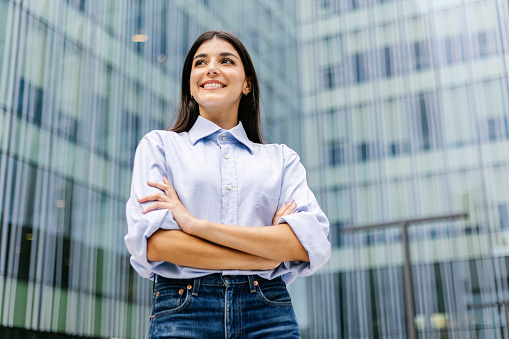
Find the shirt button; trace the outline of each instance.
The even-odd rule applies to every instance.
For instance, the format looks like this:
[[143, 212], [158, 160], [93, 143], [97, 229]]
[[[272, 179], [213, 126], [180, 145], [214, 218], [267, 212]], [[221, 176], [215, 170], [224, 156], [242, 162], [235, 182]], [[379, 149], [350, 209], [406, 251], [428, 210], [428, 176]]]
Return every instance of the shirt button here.
[[222, 139], [224, 142], [226, 139], [226, 137], [223, 136]]
[[227, 189], [230, 190], [234, 187], [231, 185], [227, 185]]
[[223, 133], [222, 136], [225, 137], [226, 135], [226, 133]]
[[228, 159], [229, 157], [228, 153], [227, 155], [226, 153], [224, 156], [225, 159]]

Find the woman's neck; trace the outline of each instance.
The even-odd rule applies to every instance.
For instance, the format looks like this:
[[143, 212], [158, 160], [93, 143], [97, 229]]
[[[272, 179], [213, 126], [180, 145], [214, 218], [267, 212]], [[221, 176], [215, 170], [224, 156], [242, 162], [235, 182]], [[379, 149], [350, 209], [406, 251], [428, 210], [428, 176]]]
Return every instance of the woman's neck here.
[[238, 124], [238, 111], [232, 112], [226, 112], [223, 110], [206, 110], [200, 107], [199, 112], [201, 116], [217, 125], [222, 128], [228, 130], [234, 127]]

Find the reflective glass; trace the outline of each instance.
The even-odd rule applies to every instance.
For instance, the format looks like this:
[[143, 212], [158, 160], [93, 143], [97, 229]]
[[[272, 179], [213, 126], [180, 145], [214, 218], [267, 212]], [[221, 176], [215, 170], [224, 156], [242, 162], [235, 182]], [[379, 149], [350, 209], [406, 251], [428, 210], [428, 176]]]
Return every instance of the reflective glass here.
[[[146, 338], [152, 283], [139, 277], [131, 268], [123, 240], [126, 229], [124, 214], [135, 147], [142, 135], [153, 129], [166, 129], [178, 104], [181, 72], [185, 54], [196, 37], [206, 29], [225, 29], [237, 34], [250, 50], [261, 85], [264, 131], [271, 142], [283, 142], [298, 151], [307, 170], [308, 182], [331, 221], [330, 239], [334, 247], [332, 259], [317, 275], [296, 280], [290, 287], [303, 338], [406, 338], [408, 325], [404, 294], [404, 240], [398, 221], [467, 212], [468, 218], [408, 224], [415, 329], [419, 337], [478, 338], [509, 338], [509, 272], [509, 197], [507, 193], [509, 166], [509, 4], [503, 0], [404, 0], [166, 1], [0, 0], [0, 338], [20, 331], [57, 332], [71, 336]], [[396, 226], [346, 232], [348, 228], [396, 221]]]

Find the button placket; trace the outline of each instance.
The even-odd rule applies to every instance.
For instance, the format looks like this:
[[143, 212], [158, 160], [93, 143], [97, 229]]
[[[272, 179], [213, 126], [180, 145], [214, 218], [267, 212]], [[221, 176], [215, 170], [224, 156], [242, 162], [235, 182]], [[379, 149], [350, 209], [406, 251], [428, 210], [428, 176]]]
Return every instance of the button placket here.
[[[236, 172], [233, 149], [234, 149], [234, 145], [229, 143], [221, 143], [221, 173], [223, 188], [223, 194], [221, 216], [222, 223], [227, 224], [237, 224], [237, 183]], [[225, 137], [225, 133], [221, 134], [221, 138]]]

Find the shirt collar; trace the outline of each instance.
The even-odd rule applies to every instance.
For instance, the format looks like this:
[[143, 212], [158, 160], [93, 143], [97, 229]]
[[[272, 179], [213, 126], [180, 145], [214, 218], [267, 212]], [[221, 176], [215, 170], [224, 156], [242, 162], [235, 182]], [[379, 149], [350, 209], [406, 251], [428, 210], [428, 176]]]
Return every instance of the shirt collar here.
[[[190, 140], [193, 146], [200, 140], [222, 129], [212, 122], [204, 118], [200, 115], [193, 126], [189, 131]], [[228, 131], [234, 137], [248, 148], [251, 154], [253, 153], [253, 142], [249, 140], [241, 122], [239, 120], [239, 124]]]
[[240, 142], [246, 146], [249, 150], [251, 154], [253, 154], [254, 148], [253, 142], [249, 139], [243, 127], [242, 122], [239, 121], [239, 124], [233, 128], [228, 131]]

